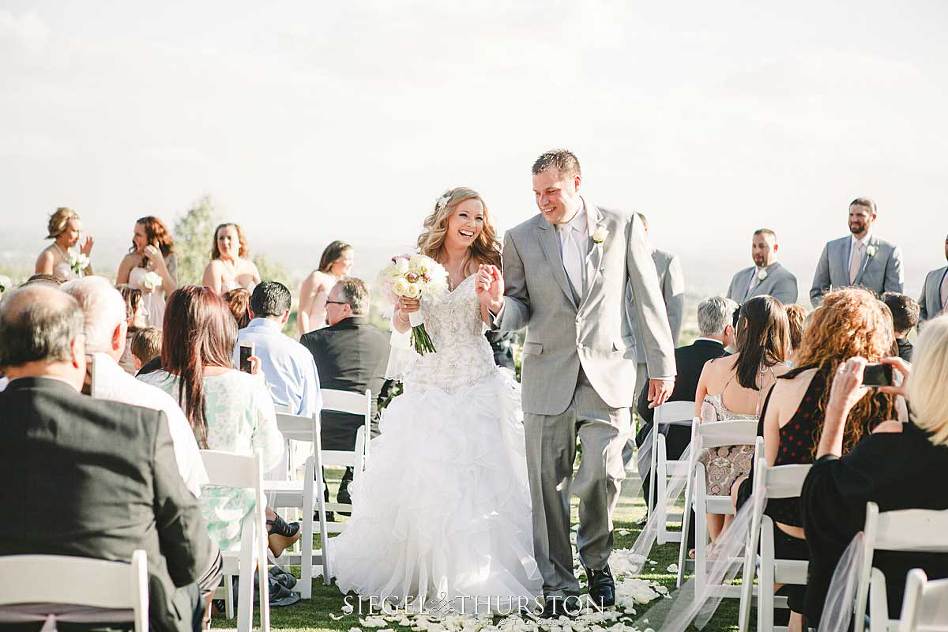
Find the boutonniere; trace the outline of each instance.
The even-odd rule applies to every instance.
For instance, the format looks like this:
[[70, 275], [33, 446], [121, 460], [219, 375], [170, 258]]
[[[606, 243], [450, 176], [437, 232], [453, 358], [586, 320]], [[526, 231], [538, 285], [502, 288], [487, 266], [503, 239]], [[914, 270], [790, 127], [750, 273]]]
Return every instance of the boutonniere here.
[[870, 257], [874, 256], [876, 254], [877, 250], [876, 246], [872, 245], [869, 245], [866, 250], [867, 256]]
[[601, 245], [605, 241], [609, 234], [609, 231], [604, 227], [606, 226], [599, 225], [594, 230], [591, 238], [594, 243]]
[[768, 275], [768, 273], [766, 269], [763, 269], [759, 270], [756, 276], [757, 276], [758, 281], [762, 281], [766, 279]]

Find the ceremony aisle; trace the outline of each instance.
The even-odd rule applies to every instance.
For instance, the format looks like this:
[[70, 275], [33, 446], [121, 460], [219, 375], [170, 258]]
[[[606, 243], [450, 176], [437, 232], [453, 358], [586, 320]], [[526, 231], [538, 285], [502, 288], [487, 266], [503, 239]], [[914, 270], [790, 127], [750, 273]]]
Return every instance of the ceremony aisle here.
[[[325, 586], [320, 579], [314, 582], [312, 602], [302, 601], [294, 606], [271, 609], [271, 628], [277, 630], [367, 632], [405, 632], [422, 630], [417, 619], [401, 620], [411, 625], [398, 625], [399, 616], [384, 618], [364, 613], [360, 620], [357, 610], [347, 615], [343, 610], [345, 603], [356, 604], [356, 599], [351, 595], [347, 601], [335, 586]], [[631, 499], [629, 491], [624, 491], [616, 515], [615, 552], [611, 565], [616, 578], [618, 597], [622, 600], [621, 560], [623, 551], [631, 548], [640, 530], [636, 523], [644, 517], [645, 509], [641, 499]], [[674, 591], [678, 550], [676, 543], [654, 547], [639, 579], [670, 591]], [[659, 601], [659, 596], [652, 594], [653, 600], [636, 606], [636, 614], [625, 613], [617, 618], [598, 623], [594, 629], [591, 624], [581, 625], [575, 620], [570, 630], [595, 629], [613, 632], [632, 630], [631, 623]], [[726, 599], [705, 628], [705, 632], [723, 632], [737, 629], [737, 600]], [[524, 626], [515, 628], [509, 622], [502, 629], [516, 629], [521, 632], [534, 629], [567, 632], [557, 621], [539, 620], [535, 622], [525, 617], [520, 619]], [[221, 618], [214, 618], [213, 629], [236, 628], [236, 621]], [[460, 628], [428, 623], [425, 628], [431, 632], [443, 629], [460, 632]], [[648, 597], [648, 591], [637, 581], [635, 592], [644, 598]], [[573, 525], [577, 521], [575, 501], [573, 507]], [[465, 628], [464, 632], [475, 632], [475, 628]], [[630, 490], [639, 481], [635, 481], [626, 488]], [[451, 623], [442, 619], [442, 625]]]

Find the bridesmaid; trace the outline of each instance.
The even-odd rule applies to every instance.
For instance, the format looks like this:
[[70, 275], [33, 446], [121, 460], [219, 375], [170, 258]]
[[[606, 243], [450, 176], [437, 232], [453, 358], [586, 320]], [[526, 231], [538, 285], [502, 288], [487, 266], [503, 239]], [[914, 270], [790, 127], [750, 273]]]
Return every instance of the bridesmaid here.
[[219, 295], [241, 286], [251, 291], [261, 280], [257, 267], [248, 257], [249, 253], [245, 236], [240, 226], [234, 223], [226, 223], [218, 226], [215, 230], [210, 262], [205, 269], [202, 283]]
[[143, 304], [148, 313], [147, 326], [161, 328], [164, 314], [166, 298], [176, 289], [174, 246], [173, 239], [163, 222], [154, 216], [147, 216], [138, 219], [134, 227], [132, 246], [121, 262], [116, 275], [116, 285], [126, 284], [141, 291]]
[[82, 228], [79, 214], [72, 209], [65, 207], [60, 207], [49, 217], [47, 239], [54, 239], [53, 243], [42, 251], [37, 259], [35, 266], [35, 274], [51, 275], [66, 281], [93, 274], [91, 262], [82, 270], [74, 270], [72, 266], [73, 259], [79, 254], [90, 257], [94, 241], [92, 237], [87, 235], [80, 247], [79, 244]]
[[303, 282], [300, 289], [300, 301], [297, 320], [300, 335], [326, 326], [326, 303], [329, 293], [337, 282], [348, 276], [352, 267], [354, 252], [350, 244], [337, 240], [330, 243], [322, 253], [318, 269], [312, 272]]

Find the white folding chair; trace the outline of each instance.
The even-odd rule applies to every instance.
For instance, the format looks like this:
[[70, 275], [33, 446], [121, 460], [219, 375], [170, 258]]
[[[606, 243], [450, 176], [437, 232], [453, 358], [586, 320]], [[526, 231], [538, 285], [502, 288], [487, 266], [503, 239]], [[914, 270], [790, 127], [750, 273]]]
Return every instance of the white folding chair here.
[[7, 623], [36, 621], [90, 623], [134, 622], [136, 632], [147, 632], [149, 627], [148, 565], [145, 550], [135, 550], [129, 563], [73, 556], [24, 554], [0, 557], [0, 610], [0, 622]]
[[270, 632], [267, 551], [268, 546], [261, 466], [259, 457], [212, 450], [201, 450], [202, 459], [208, 475], [208, 485], [253, 490], [255, 503], [254, 509], [244, 518], [241, 527], [240, 548], [238, 552], [222, 552], [224, 583], [222, 589], [228, 618], [233, 618], [233, 576], [239, 576], [239, 591], [237, 613], [237, 632], [248, 632], [252, 629], [253, 617], [254, 570], [258, 572], [260, 624], [262, 632]]
[[[329, 545], [326, 506], [323, 495], [321, 436], [320, 420], [317, 416], [307, 417], [278, 412], [276, 416], [278, 428], [288, 442], [293, 441], [310, 443], [312, 453], [306, 460], [302, 480], [265, 481], [265, 489], [272, 508], [294, 507], [302, 510], [300, 548], [300, 553], [285, 553], [278, 559], [287, 564], [298, 564], [301, 568], [301, 577], [294, 588], [305, 599], [312, 599], [312, 578], [321, 573], [325, 584], [329, 583], [331, 576], [328, 558]], [[313, 542], [317, 521], [321, 547], [318, 553], [314, 552]]]
[[[739, 613], [739, 632], [748, 630], [754, 578], [755, 557], [759, 565], [757, 593], [758, 597], [757, 630], [786, 630], [786, 627], [773, 627], [773, 613], [775, 605], [774, 584], [806, 585], [808, 561], [781, 559], [775, 558], [773, 532], [774, 527], [771, 518], [763, 513], [768, 499], [799, 498], [803, 484], [811, 466], [807, 464], [775, 466], [768, 466], [763, 453], [763, 439], [758, 437], [753, 481], [754, 493], [751, 499], [753, 513], [745, 550]], [[786, 608], [786, 599], [776, 599], [782, 607]]]
[[[734, 515], [734, 510], [730, 495], [708, 495], [705, 466], [697, 460], [707, 450], [725, 446], [754, 446], [756, 442], [758, 421], [754, 420], [733, 420], [717, 422], [693, 422], [691, 448], [688, 469], [691, 473], [686, 488], [686, 499], [682, 527], [683, 536], [680, 540], [677, 585], [682, 586], [686, 563], [690, 563], [687, 554], [687, 533], [690, 526], [691, 513], [689, 509], [693, 508], [695, 516], [695, 558], [693, 564], [697, 591], [703, 590], [707, 567], [707, 549], [710, 541], [707, 523], [707, 514]], [[740, 586], [722, 585], [715, 588], [714, 593], [719, 596], [736, 598], [740, 596]]]
[[[948, 630], [948, 579], [929, 581], [925, 573], [920, 569], [913, 569], [908, 573], [899, 623], [897, 628], [898, 632], [925, 632], [939, 630], [943, 631]], [[884, 603], [885, 580], [880, 571], [874, 568], [871, 591], [874, 599], [877, 590], [876, 583], [881, 580], [882, 602]], [[874, 618], [871, 623], [871, 629], [876, 627]]]
[[660, 431], [661, 425], [691, 425], [694, 418], [695, 403], [691, 401], [674, 401], [660, 405], [654, 411], [652, 431], [650, 435], [651, 453], [649, 484], [648, 508], [650, 516], [653, 511], [657, 514], [658, 528], [656, 540], [659, 545], [669, 542], [681, 542], [682, 532], [668, 530], [667, 519], [679, 520], [679, 524], [683, 524], [683, 514], [670, 514], [666, 502], [667, 485], [670, 477], [687, 473], [688, 461], [667, 460], [666, 438]]
[[[363, 424], [357, 431], [354, 450], [322, 450], [322, 466], [345, 468], [353, 467], [353, 480], [360, 476], [366, 467], [370, 451], [372, 403], [371, 391], [367, 389], [362, 394], [330, 389], [322, 389], [321, 393], [324, 413], [328, 411], [352, 414], [362, 416], [364, 420]], [[352, 505], [348, 503], [326, 503], [326, 511], [351, 513]], [[345, 522], [337, 521], [327, 524], [330, 533], [338, 533], [344, 530]]]
[[854, 632], [863, 632], [867, 600], [871, 581], [875, 591], [869, 602], [869, 612], [872, 630], [898, 629], [898, 622], [889, 618], [885, 590], [885, 578], [880, 570], [872, 567], [875, 550], [948, 553], [948, 510], [930, 510], [914, 509], [880, 512], [877, 503], [867, 502], [866, 521], [863, 533], [863, 553], [854, 610]]

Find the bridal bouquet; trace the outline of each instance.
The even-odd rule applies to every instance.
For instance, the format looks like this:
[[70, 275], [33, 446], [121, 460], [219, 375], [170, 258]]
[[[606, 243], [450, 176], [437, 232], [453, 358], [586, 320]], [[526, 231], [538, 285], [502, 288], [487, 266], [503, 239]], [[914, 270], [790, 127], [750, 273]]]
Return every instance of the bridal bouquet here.
[[90, 258], [86, 255], [80, 252], [70, 251], [68, 263], [70, 270], [78, 276], [82, 276], [84, 272], [88, 267], [90, 263]]
[[150, 292], [162, 286], [163, 280], [161, 276], [154, 271], [148, 271], [143, 277], [141, 282], [143, 289]]
[[[444, 267], [431, 258], [423, 255], [393, 257], [391, 264], [382, 271], [381, 282], [392, 298], [394, 303], [399, 297], [418, 299], [423, 295], [439, 294], [446, 290], [448, 274]], [[412, 345], [417, 353], [422, 355], [436, 350], [424, 325], [424, 319], [420, 312], [409, 313]]]

